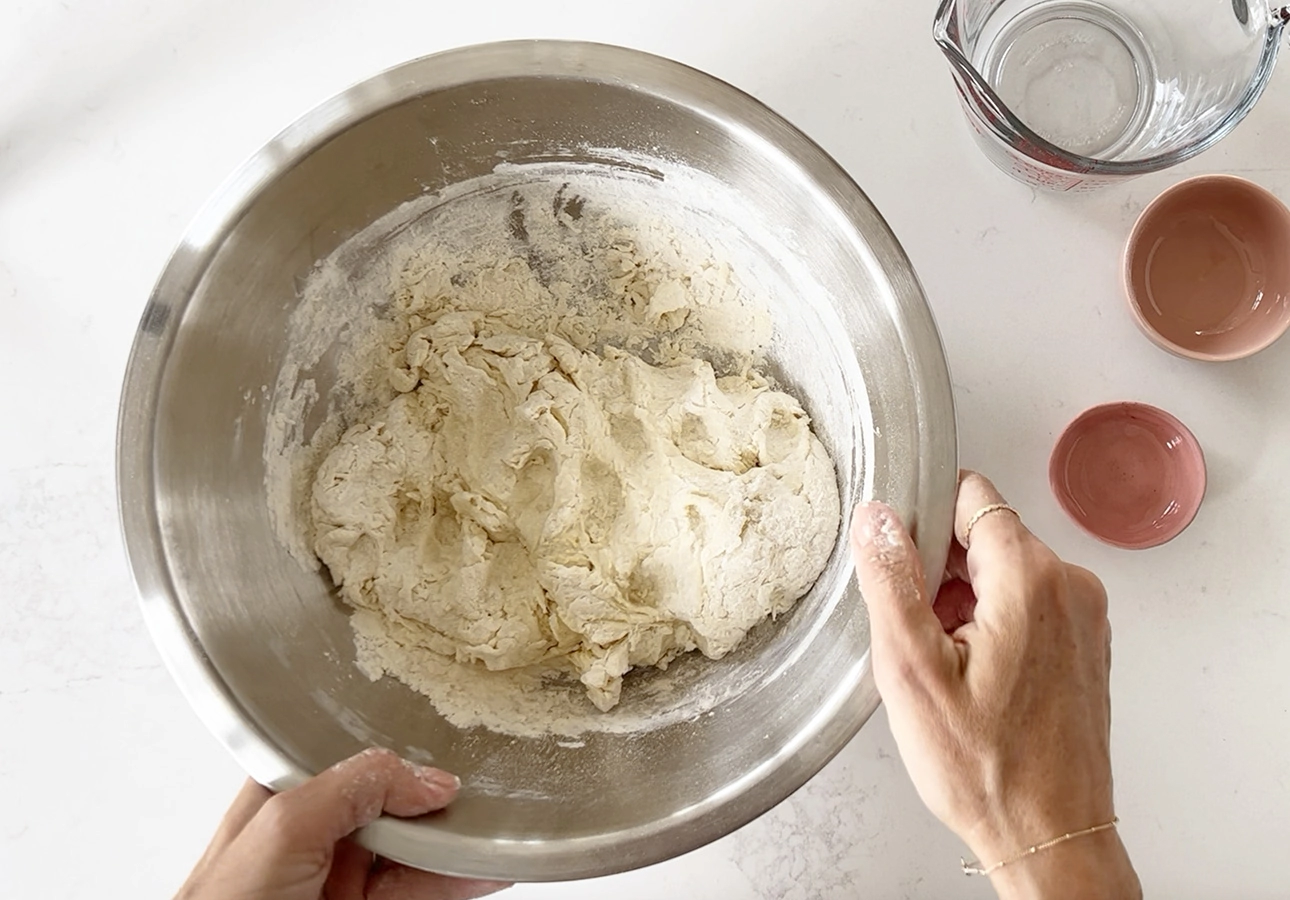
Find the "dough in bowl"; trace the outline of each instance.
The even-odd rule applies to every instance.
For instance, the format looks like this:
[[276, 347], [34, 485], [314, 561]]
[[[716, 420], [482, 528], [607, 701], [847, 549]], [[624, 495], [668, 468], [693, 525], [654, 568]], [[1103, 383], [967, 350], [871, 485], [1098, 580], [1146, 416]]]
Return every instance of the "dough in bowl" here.
[[[716, 660], [731, 651], [757, 623], [785, 612], [811, 589], [835, 549], [841, 503], [834, 466], [801, 404], [763, 369], [773, 332], [768, 291], [786, 289], [754, 244], [705, 223], [710, 184], [680, 170], [666, 175], [695, 207], [660, 206], [652, 177], [553, 164], [506, 169], [406, 205], [352, 238], [312, 273], [292, 321], [291, 352], [280, 373], [266, 441], [266, 483], [278, 534], [306, 565], [323, 560], [350, 607], [358, 669], [374, 680], [390, 674], [426, 697], [458, 729], [482, 726], [515, 735], [634, 731], [692, 718], [714, 707], [736, 684], [688, 664], [648, 679], [618, 708], [625, 674], [635, 667], [665, 669], [680, 654], [697, 651]], [[718, 246], [709, 232], [736, 239]]]
[[350, 605], [376, 613], [397, 630], [398, 641], [493, 670], [543, 666], [576, 673], [596, 707], [607, 711], [619, 701], [623, 675], [634, 666], [665, 666], [678, 654], [697, 649], [714, 660], [731, 651], [759, 621], [786, 611], [816, 580], [831, 551], [840, 517], [834, 468], [798, 402], [753, 372], [717, 378], [710, 363], [695, 359], [655, 367], [622, 350], [585, 351], [555, 336], [529, 338], [478, 311], [453, 311], [409, 335], [392, 381], [402, 392], [369, 420], [348, 429], [319, 467], [312, 490], [315, 545]]

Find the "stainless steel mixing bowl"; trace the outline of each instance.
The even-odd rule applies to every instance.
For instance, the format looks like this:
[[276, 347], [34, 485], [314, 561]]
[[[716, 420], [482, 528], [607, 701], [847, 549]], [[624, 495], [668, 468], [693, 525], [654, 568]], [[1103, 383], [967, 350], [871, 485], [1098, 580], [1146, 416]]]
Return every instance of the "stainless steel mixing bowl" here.
[[298, 565], [274, 537], [265, 498], [266, 388], [275, 384], [302, 278], [342, 242], [401, 203], [508, 162], [605, 160], [605, 147], [699, 169], [738, 193], [780, 237], [771, 263], [811, 274], [820, 299], [780, 298], [770, 364], [803, 400], [838, 467], [844, 511], [865, 497], [885, 498], [914, 522], [926, 570], [938, 578], [950, 536], [957, 461], [951, 391], [940, 342], [921, 289], [901, 248], [866, 196], [829, 156], [775, 113], [729, 85], [674, 62], [612, 46], [538, 41], [470, 47], [408, 63], [350, 89], [297, 121], [242, 167], [193, 223], [162, 274], [142, 317], [124, 385], [118, 436], [119, 498], [125, 536], [144, 614], [160, 651], [195, 710], [254, 778], [283, 789], [373, 742], [458, 772], [466, 784], [446, 813], [416, 821], [380, 820], [359, 836], [368, 847], [394, 860], [455, 874], [524, 880], [564, 879], [605, 874], [664, 860], [730, 832], [789, 796], [841, 749], [879, 702], [868, 665], [867, 625], [845, 550], [845, 526], [821, 581], [788, 615], [755, 631], [743, 647], [719, 662], [685, 658], [674, 666], [725, 690], [726, 698], [703, 716], [635, 734], [587, 734], [582, 741], [516, 738], [451, 727], [418, 695], [389, 678], [373, 683], [356, 671], [346, 614], [326, 576]]

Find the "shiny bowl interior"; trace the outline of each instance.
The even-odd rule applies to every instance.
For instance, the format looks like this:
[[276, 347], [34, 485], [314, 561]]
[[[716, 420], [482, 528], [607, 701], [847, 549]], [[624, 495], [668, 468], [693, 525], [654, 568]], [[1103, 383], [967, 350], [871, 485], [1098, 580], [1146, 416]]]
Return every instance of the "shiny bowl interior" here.
[[[844, 528], [824, 575], [796, 608], [721, 662], [682, 659], [667, 675], [713, 689], [721, 700], [701, 716], [634, 733], [522, 739], [451, 727], [418, 695], [391, 679], [372, 682], [357, 671], [346, 613], [326, 575], [297, 564], [274, 534], [265, 497], [266, 415], [303, 279], [342, 242], [406, 201], [493, 170], [501, 158], [521, 172], [527, 163], [619, 165], [617, 154], [692, 167], [729, 187], [780, 237], [764, 250], [768, 265], [811, 282], [771, 310], [777, 333], [768, 364], [800, 396], [837, 464], [845, 514], [861, 498], [883, 497], [914, 524], [927, 571], [937, 579], [949, 541], [956, 472], [955, 428], [949, 379], [934, 322], [905, 254], [866, 196], [824, 152], [760, 103], [710, 76], [657, 57], [603, 45], [533, 41], [470, 47], [414, 61], [366, 81], [307, 114], [243, 165], [192, 224], [157, 282], [140, 324], [123, 391], [118, 438], [119, 501], [128, 550], [148, 625], [175, 678], [202, 718], [254, 778], [277, 789], [288, 787], [370, 743], [461, 774], [462, 794], [447, 812], [411, 822], [384, 818], [360, 833], [363, 843], [390, 859], [454, 874], [521, 880], [570, 879], [634, 868], [682, 853], [733, 830], [787, 797], [842, 748], [878, 706], [868, 662], [867, 626], [845, 551]], [[738, 227], [713, 210], [713, 230]]]
[[1290, 328], [1290, 210], [1272, 193], [1251, 181], [1232, 175], [1206, 175], [1187, 179], [1170, 187], [1148, 205], [1137, 221], [1124, 250], [1124, 283], [1130, 311], [1145, 335], [1160, 347], [1184, 358], [1216, 362], [1245, 358], [1270, 346]]
[[1177, 418], [1165, 411], [1142, 403], [1117, 402], [1090, 408], [1070, 423], [1058, 439], [1050, 458], [1049, 472], [1051, 489], [1065, 512], [1083, 531], [1110, 545], [1126, 549], [1146, 549], [1164, 544], [1181, 534], [1195, 518], [1203, 500], [1207, 481], [1203, 450], [1193, 433]]

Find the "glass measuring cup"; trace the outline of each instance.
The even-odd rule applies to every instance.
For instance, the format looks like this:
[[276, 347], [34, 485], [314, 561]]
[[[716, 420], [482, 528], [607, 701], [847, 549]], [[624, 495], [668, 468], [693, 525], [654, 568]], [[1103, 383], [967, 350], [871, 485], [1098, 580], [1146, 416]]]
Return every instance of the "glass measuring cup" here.
[[1177, 164], [1214, 145], [1244, 118], [1261, 94], [1274, 67], [1282, 34], [1290, 18], [1290, 6], [1268, 6], [1268, 0], [942, 0], [934, 25], [934, 37], [950, 63], [966, 115], [985, 154], [1002, 169], [1025, 183], [1066, 191], [1083, 191]]

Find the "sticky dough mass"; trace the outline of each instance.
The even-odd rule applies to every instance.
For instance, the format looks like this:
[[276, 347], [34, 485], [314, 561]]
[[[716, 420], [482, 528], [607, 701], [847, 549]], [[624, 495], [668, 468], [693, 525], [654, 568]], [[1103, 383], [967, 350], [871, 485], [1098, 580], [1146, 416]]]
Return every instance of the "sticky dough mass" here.
[[659, 368], [611, 347], [598, 356], [559, 339], [524, 337], [479, 313], [451, 312], [410, 336], [393, 382], [402, 393], [374, 416], [348, 430], [317, 471], [312, 494], [315, 546], [350, 604], [382, 615], [399, 642], [495, 670], [542, 665], [578, 675], [596, 706], [607, 711], [619, 701], [623, 675], [634, 666], [665, 666], [680, 653], [696, 649], [715, 660], [728, 652], [762, 619], [785, 611], [812, 586], [830, 554], [839, 522], [839, 497], [832, 463], [797, 401], [754, 374], [717, 378], [708, 363], [695, 359]]

